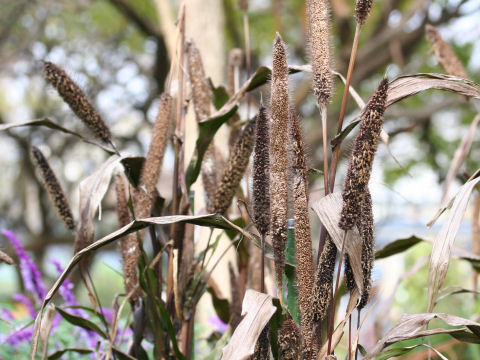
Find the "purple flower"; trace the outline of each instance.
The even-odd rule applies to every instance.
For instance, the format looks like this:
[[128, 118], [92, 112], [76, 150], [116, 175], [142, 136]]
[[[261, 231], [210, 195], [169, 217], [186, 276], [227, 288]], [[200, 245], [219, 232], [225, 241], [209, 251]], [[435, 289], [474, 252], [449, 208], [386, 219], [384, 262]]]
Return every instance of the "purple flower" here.
[[[77, 301], [73, 292], [74, 285], [67, 277], [62, 284], [59, 289], [59, 293], [64, 300], [67, 306], [77, 306], [79, 305]], [[88, 315], [80, 309], [76, 308], [68, 309], [68, 312], [75, 316], [82, 317], [88, 319]], [[58, 260], [54, 259], [50, 259], [50, 261], [55, 267], [59, 275], [63, 273], [64, 269], [61, 265]]]
[[12, 297], [15, 301], [20, 302], [25, 305], [29, 312], [30, 315], [34, 320], [36, 316], [36, 311], [33, 304], [25, 295], [21, 294], [17, 293], [19, 294], [14, 294]]
[[217, 315], [211, 315], [213, 316], [209, 316], [208, 319], [209, 324], [215, 327], [215, 329], [223, 333], [224, 332], [227, 330], [228, 325], [221, 320]]
[[3, 335], [0, 339], [0, 344], [7, 343], [12, 346], [14, 347], [20, 343], [20, 342], [27, 341], [31, 341], [33, 334], [33, 330], [34, 330], [33, 326], [32, 326], [25, 328], [23, 326], [16, 330], [10, 334], [6, 335], [7, 336]]
[[43, 301], [45, 297], [46, 293], [46, 289], [43, 283], [41, 275], [38, 269], [29, 256], [26, 252], [22, 244], [18, 239], [11, 231], [7, 230], [2, 230], [1, 233], [6, 236], [14, 248], [19, 260], [20, 271], [24, 283], [25, 289], [31, 292], [36, 296], [39, 301]]
[[3, 320], [13, 320], [15, 319], [13, 315], [10, 310], [6, 309], [7, 308], [2, 308], [1, 311], [1, 316]]

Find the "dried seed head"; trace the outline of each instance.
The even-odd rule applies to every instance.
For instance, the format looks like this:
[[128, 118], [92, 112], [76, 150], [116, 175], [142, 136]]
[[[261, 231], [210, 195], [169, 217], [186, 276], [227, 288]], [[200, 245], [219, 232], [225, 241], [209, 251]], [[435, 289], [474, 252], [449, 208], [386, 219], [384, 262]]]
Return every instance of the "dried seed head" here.
[[373, 4], [373, 0], [356, 0], [356, 8], [355, 6], [356, 19], [359, 24], [362, 25], [365, 23], [367, 18], [370, 13]]
[[111, 133], [97, 111], [93, 106], [88, 98], [78, 85], [69, 77], [65, 71], [56, 65], [50, 62], [45, 62], [43, 70], [44, 76], [49, 83], [54, 86], [58, 93], [80, 120], [82, 120], [85, 124], [98, 138], [107, 143], [112, 143]]
[[371, 276], [375, 254], [374, 223], [372, 208], [372, 201], [370, 193], [367, 187], [361, 207], [360, 216], [357, 225], [362, 241], [362, 252], [361, 261], [363, 277], [363, 291], [358, 307], [361, 310], [366, 305], [369, 299], [371, 288]]
[[12, 258], [2, 251], [0, 251], [0, 262], [1, 262], [8, 263], [6, 264], [12, 265], [14, 262]]
[[269, 352], [270, 347], [269, 340], [269, 325], [268, 323], [262, 331], [259, 337], [255, 346], [254, 354], [252, 355], [250, 359], [253, 360], [268, 360], [270, 359]]
[[247, 0], [238, 0], [238, 5], [241, 11], [245, 12], [248, 11], [249, 5], [249, 1]]
[[353, 272], [349, 258], [349, 254], [345, 253], [345, 259], [344, 263], [345, 267], [345, 281], [347, 289], [351, 292], [356, 288], [356, 285]]
[[241, 180], [243, 176], [253, 149], [255, 135], [256, 119], [252, 119], [247, 124], [243, 130], [241, 135], [236, 144], [228, 161], [225, 165], [221, 180], [219, 182], [216, 191], [213, 212], [222, 214], [226, 212], [229, 207]]
[[351, 159], [345, 180], [344, 187], [342, 195], [343, 199], [343, 205], [339, 227], [344, 230], [349, 230], [356, 224], [360, 211], [361, 204], [370, 178], [372, 166], [379, 139], [380, 134], [384, 119], [383, 115], [385, 111], [388, 86], [388, 79], [384, 78], [381, 82], [376, 91], [369, 101], [362, 115], [359, 132], [355, 141]]
[[300, 358], [301, 350], [301, 346], [300, 342], [301, 338], [298, 328], [297, 324], [290, 317], [284, 321], [278, 335], [279, 355], [279, 359], [284, 360], [297, 360]]
[[[139, 250], [137, 237], [134, 232], [123, 237], [120, 242], [123, 264], [123, 266], [125, 289], [128, 295], [138, 284], [137, 274], [137, 270], [139, 255]], [[125, 182], [121, 175], [116, 175], [115, 179], [116, 199], [117, 215], [120, 228], [130, 223], [131, 219], [127, 203], [127, 196], [125, 188]], [[130, 299], [133, 302], [137, 301], [139, 295], [137, 290]]]
[[278, 290], [281, 292], [285, 260], [285, 253], [287, 222], [288, 188], [288, 152], [287, 148], [288, 140], [289, 104], [288, 71], [285, 46], [278, 32], [274, 42], [271, 87], [271, 125], [270, 148], [270, 193], [271, 215], [270, 227], [274, 253], [276, 278]]
[[43, 153], [36, 147], [32, 146], [31, 149], [32, 158], [41, 176], [43, 184], [56, 208], [58, 215], [70, 230], [75, 230], [75, 224], [68, 200], [61, 186]]
[[160, 98], [159, 108], [153, 129], [151, 141], [147, 156], [141, 171], [138, 187], [134, 197], [134, 212], [136, 218], [150, 217], [152, 207], [154, 191], [159, 178], [169, 133], [170, 116], [172, 108], [172, 98], [168, 93], [163, 93]]
[[454, 76], [466, 79], [468, 79], [468, 76], [462, 64], [453, 51], [449, 45], [443, 39], [435, 27], [429, 24], [425, 27], [427, 39], [432, 43], [433, 50], [435, 55], [437, 59], [440, 64], [448, 74]]
[[331, 100], [333, 88], [332, 65], [330, 39], [329, 16], [329, 6], [327, 0], [308, 0], [307, 4], [308, 26], [308, 30], [310, 46], [310, 56], [312, 64], [313, 80], [312, 84], [314, 93], [317, 98], [318, 104], [328, 104]]
[[[206, 78], [202, 58], [200, 52], [193, 41], [187, 42], [187, 53], [189, 68], [190, 79], [192, 90], [192, 96], [197, 122], [201, 122], [209, 117], [211, 113], [211, 90]], [[207, 149], [204, 155], [202, 167], [202, 180], [206, 195], [207, 208], [212, 208], [214, 200], [216, 188], [216, 152], [214, 143], [212, 142]]]
[[234, 331], [242, 319], [242, 304], [243, 294], [241, 294], [238, 278], [235, 273], [233, 267], [229, 261], [228, 266], [230, 278], [231, 292], [231, 297], [232, 301], [231, 303], [230, 310], [231, 316], [230, 314], [229, 324], [232, 329], [232, 333]]
[[315, 276], [315, 283], [312, 292], [312, 305], [311, 305], [313, 321], [317, 323], [326, 317], [331, 298], [333, 283], [333, 279], [337, 250], [335, 245], [329, 236], [327, 236]]
[[298, 284], [298, 298], [301, 320], [302, 337], [306, 348], [310, 350], [312, 343], [312, 321], [310, 308], [312, 291], [314, 280], [314, 270], [312, 252], [312, 245], [308, 209], [308, 187], [306, 163], [303, 140], [300, 127], [296, 113], [295, 108], [291, 107], [290, 112], [290, 123], [291, 165], [294, 215], [295, 225], [295, 236]]
[[265, 109], [262, 105], [257, 116], [257, 126], [255, 144], [255, 149], [253, 165], [253, 208], [255, 225], [259, 232], [264, 236], [266, 235], [269, 229], [270, 215], [270, 206], [269, 187], [270, 175], [269, 170], [270, 160], [269, 145], [270, 147], [269, 132], [269, 122]]

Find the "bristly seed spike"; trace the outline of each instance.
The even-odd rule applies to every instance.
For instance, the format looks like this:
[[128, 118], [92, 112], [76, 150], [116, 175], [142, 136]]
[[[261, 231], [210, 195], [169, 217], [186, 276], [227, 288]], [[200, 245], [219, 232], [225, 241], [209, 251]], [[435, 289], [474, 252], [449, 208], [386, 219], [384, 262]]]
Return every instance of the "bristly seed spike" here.
[[270, 221], [272, 240], [274, 252], [275, 271], [277, 286], [277, 291], [280, 293], [283, 287], [283, 276], [285, 261], [285, 253], [287, 222], [288, 188], [288, 173], [284, 170], [288, 169], [288, 152], [287, 148], [288, 138], [289, 104], [288, 68], [286, 54], [286, 49], [281, 37], [278, 33], [274, 41], [273, 52], [273, 60], [271, 84], [271, 102], [270, 106], [271, 116], [270, 159], [270, 189], [271, 221]]

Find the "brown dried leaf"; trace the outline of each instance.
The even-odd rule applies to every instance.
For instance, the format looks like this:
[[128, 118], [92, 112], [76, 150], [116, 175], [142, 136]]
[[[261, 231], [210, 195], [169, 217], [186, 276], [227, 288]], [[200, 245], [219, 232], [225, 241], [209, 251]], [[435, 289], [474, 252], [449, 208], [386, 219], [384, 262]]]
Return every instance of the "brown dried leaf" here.
[[449, 189], [452, 183], [455, 179], [457, 173], [460, 167], [465, 160], [470, 150], [473, 140], [474, 135], [477, 127], [480, 120], [480, 115], [477, 115], [473, 120], [468, 131], [463, 138], [461, 142], [456, 150], [445, 180], [441, 204], [444, 205], [446, 201], [449, 194]]
[[[421, 337], [444, 333], [451, 334], [468, 331], [469, 329], [473, 331], [472, 335], [478, 334], [478, 330], [480, 329], [480, 324], [470, 320], [451, 315], [439, 313], [425, 313], [423, 314], [403, 315], [399, 322], [380, 340], [377, 343], [371, 351], [366, 355], [365, 359], [372, 359], [382, 352], [384, 348], [392, 344], [402, 341]], [[421, 331], [429, 322], [436, 318], [440, 319], [451, 326], [461, 326], [464, 328], [448, 329], [436, 329]]]
[[108, 188], [114, 169], [120, 162], [122, 158], [115, 155], [109, 158], [99, 169], [81, 182], [79, 187], [80, 197], [80, 219], [76, 241], [76, 247], [75, 252], [77, 252], [93, 241], [94, 233], [94, 220], [95, 214]]
[[428, 73], [418, 73], [420, 74], [408, 75], [399, 77], [392, 81], [389, 85], [387, 100], [387, 107], [405, 98], [413, 95], [425, 90], [434, 89], [454, 92], [469, 97], [480, 98], [480, 85], [472, 81], [444, 74]]
[[14, 263], [13, 259], [8, 255], [2, 251], [0, 251], [0, 262], [3, 262], [8, 264], [11, 265]]
[[452, 249], [455, 239], [457, 233], [464, 216], [469, 199], [471, 193], [476, 184], [480, 181], [480, 176], [467, 182], [460, 188], [454, 200], [452, 208], [446, 221], [439, 232], [434, 241], [430, 262], [429, 273], [428, 306], [427, 311], [431, 312], [434, 306], [436, 297], [446, 275], [449, 266]]
[[[340, 229], [338, 225], [343, 204], [342, 195], [340, 192], [335, 192], [324, 197], [316, 201], [312, 202], [311, 206], [330, 235], [336, 246], [339, 252], [341, 253], [345, 230]], [[345, 250], [349, 257], [350, 264], [352, 268], [357, 287], [361, 293], [363, 290], [363, 273], [361, 264], [362, 242], [356, 227], [352, 228], [354, 229], [348, 231], [345, 241]]]
[[248, 289], [243, 300], [242, 311], [243, 318], [234, 332], [230, 341], [227, 346], [223, 348], [222, 360], [240, 360], [249, 359], [254, 352], [258, 337], [277, 309], [273, 304], [273, 298], [269, 295]]

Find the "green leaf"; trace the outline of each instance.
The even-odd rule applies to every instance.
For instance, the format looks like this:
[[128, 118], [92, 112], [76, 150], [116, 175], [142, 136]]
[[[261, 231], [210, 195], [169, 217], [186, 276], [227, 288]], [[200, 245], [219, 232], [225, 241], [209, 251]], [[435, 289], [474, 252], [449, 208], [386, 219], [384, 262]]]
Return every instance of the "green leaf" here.
[[107, 339], [108, 337], [96, 324], [89, 320], [84, 318], [73, 315], [67, 312], [61, 308], [59, 307], [55, 307], [55, 308], [60, 314], [64, 319], [73, 325], [83, 328], [87, 330], [90, 330], [95, 332], [104, 338]]
[[186, 360], [186, 357], [183, 355], [178, 347], [178, 345], [174, 328], [169, 315], [167, 311], [163, 305], [161, 301], [156, 301], [158, 309], [159, 309], [160, 313], [168, 334], [172, 343], [174, 352], [175, 352], [176, 358], [182, 360]]
[[376, 260], [392, 256], [405, 251], [411, 247], [423, 241], [422, 239], [417, 237], [414, 235], [408, 238], [396, 240], [388, 244], [381, 249], [376, 251], [375, 258]]
[[112, 347], [112, 350], [114, 354], [119, 358], [117, 359], [124, 360], [137, 360], [136, 358], [131, 356], [115, 347]]
[[[287, 301], [286, 301], [288, 310], [294, 321], [297, 323], [299, 322], [298, 292], [297, 283], [296, 268], [291, 266], [285, 268], [285, 274], [287, 279], [286, 283], [287, 285]], [[289, 227], [287, 230], [286, 259], [286, 261], [296, 266], [295, 234], [295, 229]]]
[[208, 80], [210, 87], [212, 91], [212, 101], [216, 109], [218, 110], [224, 105], [228, 102], [229, 98], [227, 91], [224, 86], [215, 87], [210, 77]]
[[55, 352], [48, 356], [48, 360], [55, 360], [59, 359], [65, 354], [71, 352], [81, 354], [90, 354], [94, 352], [93, 350], [85, 348], [64, 348], [66, 349], [59, 350]]
[[212, 117], [205, 121], [199, 123], [199, 132], [194, 153], [188, 166], [186, 173], [186, 180], [187, 188], [190, 189], [191, 185], [197, 180], [200, 170], [204, 154], [219, 128], [234, 115], [237, 110], [238, 106], [235, 106], [224, 114], [222, 114], [217, 117]]
[[207, 286], [207, 292], [211, 294], [212, 299], [212, 303], [214, 307], [216, 313], [222, 322], [227, 323], [229, 322], [230, 316], [230, 305], [227, 299], [218, 297], [213, 288], [209, 286], [208, 288]]
[[278, 298], [273, 298], [272, 301], [273, 305], [278, 309], [276, 311], [270, 319], [269, 324], [270, 345], [272, 352], [273, 358], [276, 360], [279, 358], [278, 352], [278, 333], [283, 323], [282, 307]]

